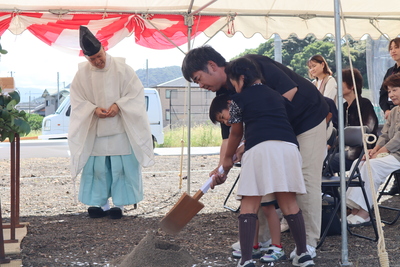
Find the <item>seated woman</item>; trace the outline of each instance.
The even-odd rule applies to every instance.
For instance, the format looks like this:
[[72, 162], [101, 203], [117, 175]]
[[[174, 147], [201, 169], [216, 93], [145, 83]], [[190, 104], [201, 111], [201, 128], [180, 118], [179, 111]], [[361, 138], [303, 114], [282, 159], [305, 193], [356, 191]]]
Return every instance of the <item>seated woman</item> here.
[[[369, 204], [370, 206], [372, 203], [371, 189], [376, 191], [385, 180], [388, 175], [394, 171], [400, 168], [400, 132], [397, 124], [400, 119], [400, 110], [399, 106], [400, 102], [400, 74], [396, 74], [388, 77], [384, 82], [384, 87], [387, 91], [395, 106], [390, 113], [388, 118], [382, 130], [382, 133], [379, 137], [375, 147], [367, 151], [370, 158], [370, 164], [374, 185], [370, 184], [367, 165], [363, 161], [360, 165], [360, 173], [362, 178], [365, 183], [365, 188]], [[347, 217], [348, 225], [361, 225], [369, 222], [370, 220], [367, 206], [360, 187], [353, 187], [348, 189], [346, 193], [347, 199], [347, 205], [351, 210], [351, 214]]]
[[[377, 135], [378, 123], [378, 119], [374, 110], [374, 108], [370, 100], [361, 96], [362, 92], [363, 81], [362, 76], [358, 69], [353, 69], [355, 81], [356, 90], [352, 79], [351, 69], [344, 69], [342, 72], [342, 80], [343, 96], [346, 102], [343, 104], [344, 116], [344, 127], [351, 126], [360, 126], [360, 122], [358, 114], [356, 99], [356, 93], [357, 93], [359, 102], [363, 126], [368, 126], [371, 134]], [[345, 171], [350, 169], [353, 162], [359, 155], [361, 151], [362, 147], [346, 147]], [[337, 153], [332, 160], [330, 164], [330, 168], [333, 173], [336, 173], [340, 171], [339, 158], [339, 153]]]

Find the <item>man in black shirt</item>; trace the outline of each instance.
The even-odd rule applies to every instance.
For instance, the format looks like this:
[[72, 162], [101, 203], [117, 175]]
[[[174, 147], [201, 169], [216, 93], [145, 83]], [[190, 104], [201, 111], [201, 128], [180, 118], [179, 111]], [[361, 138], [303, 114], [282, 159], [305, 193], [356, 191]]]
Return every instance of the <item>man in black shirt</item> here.
[[[248, 54], [244, 56], [258, 64], [263, 76], [262, 82], [278, 92], [292, 102], [294, 108], [288, 114], [292, 127], [300, 145], [300, 150], [303, 161], [303, 174], [308, 194], [298, 196], [298, 203], [303, 212], [306, 227], [308, 252], [315, 258], [315, 247], [320, 236], [321, 222], [321, 182], [322, 164], [326, 151], [326, 117], [329, 112], [329, 107], [317, 88], [309, 81], [285, 66], [265, 56]], [[204, 46], [189, 51], [182, 64], [182, 72], [186, 80], [198, 83], [201, 88], [215, 92], [219, 95], [223, 92], [227, 92], [228, 83], [225, 71], [226, 61], [219, 53], [209, 46]], [[225, 125], [221, 125], [223, 142], [221, 146], [219, 167], [226, 150], [229, 133], [229, 128], [225, 129]], [[290, 257], [294, 257], [293, 251]]]

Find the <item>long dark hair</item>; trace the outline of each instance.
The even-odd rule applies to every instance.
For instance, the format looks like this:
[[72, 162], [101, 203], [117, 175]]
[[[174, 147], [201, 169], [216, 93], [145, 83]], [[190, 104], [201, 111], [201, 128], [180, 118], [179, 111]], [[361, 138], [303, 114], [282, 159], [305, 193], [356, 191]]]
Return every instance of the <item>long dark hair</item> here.
[[[325, 59], [322, 55], [317, 54], [309, 58], [309, 60], [307, 62], [307, 66], [309, 66], [311, 62], [312, 61], [313, 61], [320, 64], [324, 63], [323, 73], [326, 74], [332, 75], [333, 73], [329, 67]], [[314, 78], [318, 79], [317, 77], [313, 77], [309, 71], [309, 77], [313, 79]]]

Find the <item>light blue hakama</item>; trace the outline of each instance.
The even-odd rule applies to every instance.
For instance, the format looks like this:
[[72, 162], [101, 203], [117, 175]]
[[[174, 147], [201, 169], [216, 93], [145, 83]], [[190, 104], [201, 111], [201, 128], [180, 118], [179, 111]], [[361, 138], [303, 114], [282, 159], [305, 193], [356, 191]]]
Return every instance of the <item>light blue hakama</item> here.
[[118, 206], [134, 204], [143, 200], [143, 186], [142, 181], [141, 168], [133, 152], [131, 155], [111, 156], [90, 156], [82, 171], [79, 193], [79, 201], [87, 205], [94, 206], [104, 206], [107, 202], [108, 198], [112, 197], [112, 201], [114, 205]]

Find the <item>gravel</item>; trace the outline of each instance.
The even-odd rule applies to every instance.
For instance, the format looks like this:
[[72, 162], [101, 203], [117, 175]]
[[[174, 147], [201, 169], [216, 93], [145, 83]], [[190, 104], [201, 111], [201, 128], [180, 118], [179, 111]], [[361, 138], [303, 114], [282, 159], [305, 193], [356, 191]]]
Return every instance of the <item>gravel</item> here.
[[[32, 158], [28, 159], [21, 159], [20, 174], [21, 188], [20, 197], [21, 207], [20, 216], [52, 216], [62, 214], [78, 214], [86, 211], [88, 206], [76, 201], [80, 177], [74, 182], [71, 178], [69, 170], [69, 158]], [[138, 204], [138, 208], [134, 211], [133, 206], [126, 206], [124, 215], [152, 217], [163, 216], [177, 201], [183, 192], [187, 192], [188, 186], [187, 171], [187, 156], [182, 159], [182, 183], [180, 180], [181, 156], [156, 156], [156, 164], [151, 167], [143, 169], [144, 200]], [[219, 156], [213, 155], [211, 156], [195, 156], [191, 157], [190, 195], [194, 194], [208, 178], [208, 175], [218, 161]], [[203, 197], [202, 202], [206, 205], [200, 213], [220, 212], [224, 211], [223, 204], [225, 193], [230, 189], [240, 169], [236, 168], [231, 171], [230, 179], [223, 185], [211, 190]], [[8, 207], [10, 203], [9, 170], [10, 161], [3, 159], [0, 163], [0, 194], [4, 208], [3, 215], [7, 217]]]
[[[20, 221], [29, 223], [27, 236], [21, 242], [21, 254], [10, 257], [23, 260], [23, 265], [28, 267], [73, 266], [112, 266], [129, 267], [144, 266], [149, 267], [172, 266], [184, 266], [193, 260], [192, 266], [237, 266], [237, 261], [231, 257], [231, 244], [237, 241], [238, 234], [237, 225], [237, 214], [229, 211], [223, 207], [223, 203], [239, 172], [239, 168], [233, 168], [226, 183], [207, 193], [200, 199], [205, 206], [177, 236], [168, 235], [159, 228], [159, 222], [172, 207], [183, 193], [187, 191], [188, 179], [184, 178], [180, 189], [181, 158], [177, 156], [156, 156], [156, 165], [143, 169], [143, 178], [145, 197], [135, 210], [132, 206], [126, 206], [124, 216], [121, 220], [113, 220], [109, 218], [91, 219], [87, 216], [87, 206], [75, 201], [74, 184], [69, 174], [69, 158], [41, 158], [21, 159]], [[377, 243], [349, 235], [348, 246], [349, 261], [355, 266], [379, 266]], [[208, 178], [209, 173], [218, 161], [219, 155], [191, 156], [190, 196], [194, 194]], [[322, 247], [317, 250], [316, 266], [339, 266], [342, 256], [342, 243], [341, 236], [329, 236]], [[10, 164], [9, 160], [0, 160], [0, 192], [3, 221], [8, 222], [10, 214], [10, 180], [9, 176]], [[400, 254], [398, 248], [400, 240], [400, 222], [390, 226], [384, 226], [386, 249], [389, 255], [390, 266], [400, 266]], [[293, 242], [290, 233], [283, 233], [282, 238], [286, 253], [289, 254], [293, 248]], [[396, 196], [385, 201], [400, 208], [400, 197]], [[372, 236], [372, 227], [360, 227], [357, 232]], [[183, 176], [186, 176], [187, 160], [186, 155], [182, 162]], [[238, 204], [232, 197], [226, 205], [237, 208]], [[289, 262], [284, 261], [273, 266], [292, 266]], [[257, 262], [256, 267], [267, 266]], [[79, 179], [75, 183], [78, 189]]]

